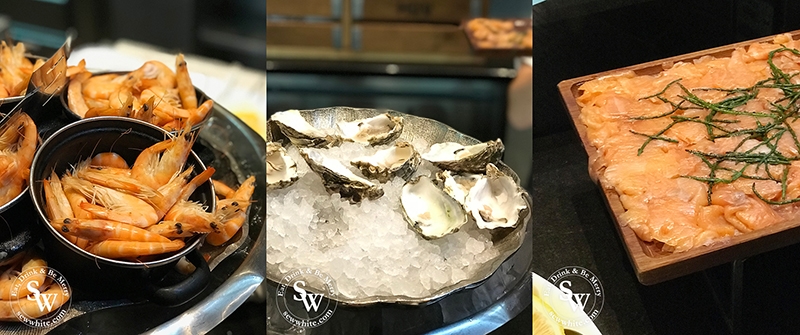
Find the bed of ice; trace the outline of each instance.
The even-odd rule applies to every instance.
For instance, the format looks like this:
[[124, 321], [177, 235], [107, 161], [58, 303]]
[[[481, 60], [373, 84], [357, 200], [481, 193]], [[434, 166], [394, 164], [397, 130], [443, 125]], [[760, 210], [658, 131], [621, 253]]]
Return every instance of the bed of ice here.
[[[297, 163], [300, 180], [285, 189], [268, 191], [267, 204], [267, 249], [268, 271], [278, 270], [282, 274], [301, 267], [314, 268], [333, 276], [340, 295], [352, 299], [380, 296], [402, 296], [417, 298], [428, 296], [441, 289], [472, 277], [481, 265], [499, 256], [499, 252], [493, 247], [488, 231], [478, 229], [472, 220], [459, 231], [436, 240], [425, 240], [410, 228], [401, 211], [399, 198], [404, 181], [398, 177], [382, 185], [385, 195], [373, 201], [365, 200], [355, 205], [341, 199], [338, 193], [332, 195], [327, 193], [319, 176], [310, 170], [295, 147], [289, 146], [286, 150]], [[351, 159], [385, 149], [390, 146], [371, 147], [353, 143], [346, 143], [322, 152], [326, 155], [339, 160], [358, 176], [363, 175], [348, 163]], [[424, 160], [414, 176], [422, 174], [432, 176], [437, 168]], [[417, 139], [411, 142], [420, 153], [425, 153], [430, 145], [423, 140]]]

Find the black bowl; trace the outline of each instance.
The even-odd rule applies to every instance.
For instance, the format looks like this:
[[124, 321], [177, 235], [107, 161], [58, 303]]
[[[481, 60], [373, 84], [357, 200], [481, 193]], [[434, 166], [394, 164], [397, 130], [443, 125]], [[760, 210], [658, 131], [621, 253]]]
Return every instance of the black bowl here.
[[[66, 87], [60, 94], [61, 104], [68, 119], [72, 121], [82, 120], [82, 117], [74, 112], [69, 108], [68, 97], [68, 90]], [[204, 128], [213, 112], [209, 111], [204, 119], [197, 124], [192, 126], [191, 131], [194, 133], [198, 132]], [[195, 86], [196, 95], [198, 106], [206, 101], [210, 99], [205, 93]], [[131, 71], [110, 71], [104, 72], [93, 73], [92, 76], [96, 76], [108, 74], [116, 74], [123, 75], [128, 73]], [[176, 131], [172, 131], [171, 133], [176, 133]]]
[[[61, 272], [74, 288], [83, 294], [84, 298], [100, 299], [127, 298], [135, 300], [146, 299], [166, 305], [182, 304], [194, 297], [208, 284], [209, 276], [208, 265], [196, 249], [202, 243], [202, 236], [194, 236], [186, 241], [186, 246], [178, 251], [148, 262], [131, 262], [96, 256], [74, 245], [50, 225], [44, 208], [45, 204], [41, 181], [49, 176], [52, 170], [61, 175], [73, 165], [98, 153], [112, 151], [118, 154], [131, 164], [143, 149], [163, 140], [169, 135], [165, 130], [145, 122], [123, 117], [95, 117], [74, 122], [57, 131], [42, 144], [34, 158], [30, 175], [30, 196], [47, 233], [42, 234], [49, 266]], [[212, 212], [216, 205], [213, 187], [210, 182], [206, 182], [195, 191], [190, 199], [205, 204]], [[172, 276], [175, 264], [184, 256], [198, 268], [187, 278], [179, 280]], [[195, 166], [194, 176], [207, 168], [192, 151], [186, 163]]]

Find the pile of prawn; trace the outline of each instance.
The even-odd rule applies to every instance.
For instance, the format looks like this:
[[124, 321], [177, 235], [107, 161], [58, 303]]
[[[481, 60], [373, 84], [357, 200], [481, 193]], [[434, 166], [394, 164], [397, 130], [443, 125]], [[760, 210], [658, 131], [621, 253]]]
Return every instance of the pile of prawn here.
[[25, 48], [22, 42], [10, 47], [5, 41], [0, 41], [0, 98], [4, 98], [24, 95], [30, 78], [33, 72], [44, 64], [44, 60], [38, 58], [34, 63], [26, 56]]
[[80, 162], [60, 177], [53, 171], [48, 179], [43, 181], [47, 214], [51, 225], [76, 246], [98, 256], [109, 258], [137, 261], [146, 260], [150, 256], [173, 252], [184, 247], [186, 238], [199, 234], [208, 234], [207, 241], [213, 245], [222, 244], [235, 234], [245, 221], [244, 215], [255, 187], [255, 179], [252, 175], [237, 190], [225, 193], [226, 198], [220, 201], [215, 212], [208, 212], [205, 205], [190, 200], [191, 195], [201, 185], [211, 179], [215, 170], [212, 166], [192, 177], [194, 166], [183, 168], [197, 135], [190, 135], [188, 127], [178, 135], [153, 145], [143, 150], [131, 166], [118, 154], [111, 152], [100, 153], [91, 158]]
[[24, 112], [20, 112], [11, 117], [9, 121], [0, 128], [0, 206], [7, 204], [21, 193], [27, 187], [30, 169], [37, 145], [38, 141], [38, 134], [36, 125], [30, 117]]
[[213, 100], [207, 100], [198, 105], [195, 89], [190, 78], [186, 62], [182, 53], [176, 56], [175, 72], [162, 62], [153, 60], [147, 62], [141, 67], [126, 74], [111, 74], [94, 75], [85, 69], [85, 59], [76, 66], [70, 67], [67, 74], [70, 80], [67, 90], [67, 100], [69, 109], [83, 118], [99, 116], [118, 116], [129, 117], [148, 122], [170, 131], [183, 129], [187, 125], [196, 125], [206, 118], [213, 106]]
[[[39, 318], [60, 307], [71, 298], [62, 288], [43, 272], [39, 272], [40, 268], [47, 268], [47, 263], [36, 249], [32, 249], [14, 256], [0, 265], [0, 314], [0, 321], [20, 321], [16, 313], [21, 312], [31, 318]], [[49, 309], [43, 309], [38, 306], [36, 296], [43, 294], [47, 297], [56, 297], [50, 298], [53, 304]]]

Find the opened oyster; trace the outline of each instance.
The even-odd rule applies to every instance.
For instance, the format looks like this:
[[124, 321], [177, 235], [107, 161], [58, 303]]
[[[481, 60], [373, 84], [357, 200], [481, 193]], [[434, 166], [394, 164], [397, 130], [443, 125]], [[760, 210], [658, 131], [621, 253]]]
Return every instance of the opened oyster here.
[[477, 174], [454, 174], [450, 171], [445, 170], [437, 173], [436, 176], [439, 181], [443, 184], [443, 190], [457, 201], [463, 205], [466, 203], [466, 198], [472, 187], [484, 176]]
[[350, 122], [340, 122], [336, 124], [338, 130], [343, 140], [372, 145], [381, 145], [386, 144], [398, 138], [402, 132], [403, 128], [403, 121], [402, 117], [396, 117], [386, 113], [374, 117]]
[[366, 198], [373, 200], [381, 197], [384, 193], [382, 189], [377, 185], [363, 178], [357, 176], [341, 163], [337, 160], [326, 157], [319, 152], [313, 149], [301, 149], [300, 154], [308, 164], [311, 170], [318, 174], [321, 178], [325, 187], [329, 193], [338, 192], [343, 199], [349, 199], [352, 203], [356, 203]]
[[422, 155], [422, 158], [429, 161], [441, 169], [459, 172], [482, 173], [484, 172], [488, 163], [496, 163], [503, 154], [504, 148], [501, 139], [494, 140], [469, 146], [464, 146], [460, 144], [452, 142], [439, 143], [432, 145], [430, 149], [427, 153]]
[[[314, 127], [305, 120], [298, 110], [287, 110], [289, 111], [278, 112], [271, 116], [271, 120], [290, 141], [292, 144], [303, 147], [328, 147], [335, 146], [341, 143], [341, 139], [337, 136], [328, 134], [325, 132]], [[271, 134], [272, 140], [275, 141], [276, 134], [272, 130]]]
[[299, 179], [297, 166], [293, 159], [288, 154], [286, 150], [278, 143], [268, 142], [266, 145], [267, 181], [267, 189], [278, 189], [288, 187]]
[[483, 229], [514, 228], [526, 214], [529, 209], [526, 201], [523, 196], [523, 191], [510, 176], [504, 174], [492, 163], [486, 165], [486, 176], [481, 178], [470, 190], [466, 198], [465, 206], [474, 218], [478, 227]]
[[421, 161], [420, 155], [409, 142], [396, 142], [395, 146], [388, 149], [378, 151], [374, 155], [361, 157], [357, 158], [350, 163], [360, 169], [363, 175], [369, 178], [378, 180], [383, 183], [387, 182], [396, 176], [406, 180], [415, 172]]
[[426, 176], [419, 176], [403, 186], [400, 200], [404, 215], [411, 227], [425, 239], [436, 239], [455, 232], [469, 220], [466, 213], [461, 205], [454, 199], [448, 195]]

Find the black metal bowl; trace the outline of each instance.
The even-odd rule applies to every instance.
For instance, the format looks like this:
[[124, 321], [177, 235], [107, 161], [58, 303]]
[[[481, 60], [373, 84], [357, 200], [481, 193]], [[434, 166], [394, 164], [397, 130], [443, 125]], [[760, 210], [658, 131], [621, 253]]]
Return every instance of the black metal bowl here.
[[[134, 162], [141, 150], [167, 138], [169, 132], [145, 122], [123, 117], [97, 117], [78, 121], [68, 125], [52, 134], [40, 147], [34, 158], [30, 175], [30, 196], [46, 233], [42, 235], [49, 266], [61, 272], [77, 292], [73, 295], [78, 298], [99, 299], [128, 298], [134, 300], [149, 300], [165, 305], [178, 305], [188, 301], [203, 290], [210, 278], [208, 265], [197, 249], [202, 241], [202, 236], [194, 236], [186, 241], [186, 246], [177, 252], [166, 254], [155, 260], [143, 262], [134, 262], [111, 259], [94, 255], [74, 245], [50, 225], [45, 210], [44, 194], [41, 181], [49, 176], [52, 170], [61, 175], [73, 165], [100, 152], [114, 151], [130, 163]], [[212, 183], [206, 182], [195, 191], [190, 199], [205, 204], [211, 211], [215, 210], [216, 203]], [[186, 278], [175, 275], [174, 266], [184, 255], [198, 269]], [[194, 176], [207, 168], [193, 151], [186, 163], [195, 166]]]

